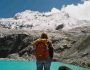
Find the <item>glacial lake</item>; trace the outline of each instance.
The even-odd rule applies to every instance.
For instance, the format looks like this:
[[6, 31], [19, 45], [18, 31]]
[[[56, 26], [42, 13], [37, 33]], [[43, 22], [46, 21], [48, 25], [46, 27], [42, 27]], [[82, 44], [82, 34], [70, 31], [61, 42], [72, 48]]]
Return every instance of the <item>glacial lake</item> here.
[[[36, 70], [36, 61], [23, 61], [9, 60], [0, 60], [0, 70]], [[49, 70], [58, 70], [58, 67], [61, 66], [67, 66], [71, 68], [73, 70], [90, 70], [88, 69], [76, 66], [70, 64], [66, 64], [59, 62], [52, 62], [51, 67], [51, 69]]]

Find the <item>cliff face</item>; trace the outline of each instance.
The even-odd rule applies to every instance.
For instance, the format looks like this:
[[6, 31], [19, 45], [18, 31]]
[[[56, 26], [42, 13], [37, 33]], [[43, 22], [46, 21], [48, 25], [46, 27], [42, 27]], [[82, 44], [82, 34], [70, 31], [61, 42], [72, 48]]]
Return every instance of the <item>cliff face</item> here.
[[[81, 27], [77, 28], [67, 31], [58, 30], [52, 31], [44, 31], [48, 34], [49, 38], [52, 42], [54, 50], [54, 58], [55, 58], [60, 61], [62, 62], [69, 63], [76, 65], [88, 67], [90, 67], [90, 27], [82, 27], [80, 28]], [[28, 60], [26, 59], [30, 60], [35, 59], [33, 54], [34, 53], [33, 48], [31, 43], [36, 39], [40, 37], [40, 36], [43, 31], [37, 30], [38, 31], [34, 30], [28, 30], [30, 31], [24, 30], [16, 30], [8, 29], [0, 28], [0, 58], [5, 58], [12, 59], [21, 60], [23, 59]]]

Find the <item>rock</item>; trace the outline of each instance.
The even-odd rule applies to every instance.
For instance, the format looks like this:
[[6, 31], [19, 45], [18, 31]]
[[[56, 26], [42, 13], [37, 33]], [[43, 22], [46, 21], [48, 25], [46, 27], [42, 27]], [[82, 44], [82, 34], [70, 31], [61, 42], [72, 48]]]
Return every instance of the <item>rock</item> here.
[[56, 28], [56, 30], [59, 30], [63, 28], [64, 26], [64, 24], [60, 24], [62, 25], [58, 25]]
[[20, 59], [19, 56], [19, 54], [18, 53], [14, 53], [7, 56], [10, 60], [10, 58], [13, 59]]

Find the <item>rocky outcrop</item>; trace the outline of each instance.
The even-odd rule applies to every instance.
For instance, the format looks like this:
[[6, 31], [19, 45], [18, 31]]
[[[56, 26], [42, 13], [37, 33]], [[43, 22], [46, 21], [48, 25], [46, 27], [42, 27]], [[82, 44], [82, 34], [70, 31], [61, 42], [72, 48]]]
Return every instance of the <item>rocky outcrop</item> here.
[[13, 35], [8, 35], [1, 38], [0, 39], [0, 57], [4, 57], [4, 58], [13, 53], [18, 53], [20, 57], [24, 52], [28, 52], [29, 54], [32, 52], [30, 52], [32, 48], [29, 46], [31, 46], [31, 42], [33, 39], [33, 37], [29, 35], [23, 34], [11, 34]]

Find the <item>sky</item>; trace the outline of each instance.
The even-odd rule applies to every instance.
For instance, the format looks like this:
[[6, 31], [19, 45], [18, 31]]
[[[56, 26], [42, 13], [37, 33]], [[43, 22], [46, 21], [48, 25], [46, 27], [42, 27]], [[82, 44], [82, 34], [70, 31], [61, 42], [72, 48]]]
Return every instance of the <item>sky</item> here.
[[86, 2], [85, 0], [83, 4], [78, 4], [77, 6], [72, 4], [73, 5], [68, 5], [64, 8], [63, 8], [65, 12], [67, 12], [69, 15], [70, 16], [80, 20], [89, 20], [90, 22], [90, 0], [87, 0]]
[[16, 13], [21, 12], [27, 10], [37, 11], [42, 12], [46, 12], [50, 11], [53, 7], [59, 9], [61, 9], [63, 5], [67, 6], [68, 5], [74, 4], [76, 7], [79, 3], [83, 3], [82, 2], [81, 0], [0, 0], [0, 18], [8, 18], [13, 17]]

